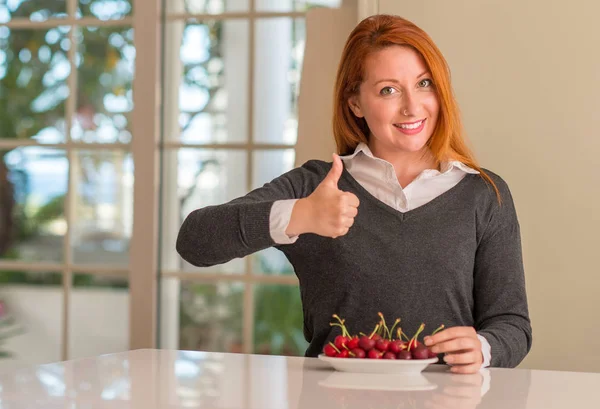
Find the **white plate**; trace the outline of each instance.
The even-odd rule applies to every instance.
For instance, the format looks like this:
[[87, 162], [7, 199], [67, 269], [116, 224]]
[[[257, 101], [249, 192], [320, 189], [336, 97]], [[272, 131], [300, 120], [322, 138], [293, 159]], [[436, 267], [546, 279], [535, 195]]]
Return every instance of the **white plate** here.
[[425, 368], [431, 364], [438, 362], [438, 358], [401, 360], [400, 359], [392, 360], [385, 359], [351, 358], [344, 358], [328, 357], [322, 353], [317, 358], [328, 363], [335, 369], [342, 372], [363, 373], [398, 374], [420, 374]]
[[436, 384], [430, 382], [426, 377], [421, 374], [388, 374], [360, 374], [334, 371], [328, 378], [319, 382], [319, 385], [328, 388], [358, 390], [398, 391], [424, 391], [433, 390], [437, 388]]

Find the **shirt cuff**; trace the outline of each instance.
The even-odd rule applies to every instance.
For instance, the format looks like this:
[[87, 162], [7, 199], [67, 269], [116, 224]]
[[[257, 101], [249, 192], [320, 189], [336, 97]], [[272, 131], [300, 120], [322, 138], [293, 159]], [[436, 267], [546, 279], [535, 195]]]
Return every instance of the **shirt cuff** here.
[[483, 363], [481, 367], [482, 368], [486, 368], [486, 367], [490, 366], [491, 358], [491, 347], [488, 341], [482, 336], [478, 334], [477, 335], [477, 336], [481, 343], [481, 348], [483, 356]]
[[275, 201], [271, 209], [269, 220], [270, 232], [271, 237], [276, 244], [291, 244], [295, 243], [299, 236], [288, 236], [285, 232], [290, 222], [293, 208], [298, 199], [289, 199], [285, 200], [281, 200]]

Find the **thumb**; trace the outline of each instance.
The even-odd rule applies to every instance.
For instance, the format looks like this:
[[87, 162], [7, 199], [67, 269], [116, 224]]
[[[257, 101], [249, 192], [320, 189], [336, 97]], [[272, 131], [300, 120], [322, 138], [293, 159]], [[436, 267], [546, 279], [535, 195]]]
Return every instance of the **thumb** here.
[[333, 156], [333, 163], [331, 168], [325, 179], [329, 184], [337, 188], [337, 185], [343, 171], [343, 167], [342, 162], [339, 156], [334, 153]]

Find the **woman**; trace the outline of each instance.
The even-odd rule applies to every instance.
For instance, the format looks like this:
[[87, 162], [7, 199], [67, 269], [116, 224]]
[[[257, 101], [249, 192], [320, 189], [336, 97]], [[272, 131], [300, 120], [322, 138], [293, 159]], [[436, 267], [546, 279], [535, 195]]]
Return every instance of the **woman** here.
[[412, 335], [423, 321], [431, 330], [443, 322], [447, 328], [424, 340], [457, 373], [473, 373], [486, 366], [515, 367], [531, 348], [531, 331], [525, 287], [518, 220], [509, 189], [500, 177], [479, 167], [465, 143], [458, 108], [452, 92], [446, 60], [427, 34], [410, 22], [397, 16], [379, 15], [365, 19], [351, 33], [343, 52], [337, 75], [333, 124], [339, 157], [334, 154], [332, 164], [314, 159], [234, 201], [196, 210], [187, 217], [180, 230], [176, 248], [183, 258], [197, 266], [215, 265], [273, 246], [281, 250], [292, 264], [299, 279], [304, 316], [304, 333], [310, 344], [305, 355], [314, 357], [340, 332], [329, 325], [333, 313], [341, 315], [354, 333], [371, 331], [380, 311], [387, 317], [400, 317], [403, 331]]

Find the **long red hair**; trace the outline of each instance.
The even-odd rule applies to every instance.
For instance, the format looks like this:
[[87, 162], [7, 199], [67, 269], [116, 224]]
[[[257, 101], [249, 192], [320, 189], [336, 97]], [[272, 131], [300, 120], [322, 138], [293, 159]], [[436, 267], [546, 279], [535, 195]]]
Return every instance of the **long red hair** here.
[[428, 142], [428, 146], [438, 164], [443, 161], [456, 160], [480, 172], [481, 176], [493, 187], [499, 200], [501, 199], [498, 188], [489, 176], [480, 168], [466, 142], [458, 105], [453, 93], [450, 78], [450, 70], [444, 57], [428, 34], [411, 22], [398, 16], [386, 15], [375, 15], [365, 19], [357, 25], [348, 38], [338, 68], [334, 94], [333, 131], [338, 153], [344, 155], [352, 153], [360, 142], [367, 143], [370, 131], [364, 118], [357, 118], [350, 109], [348, 101], [350, 97], [358, 94], [360, 85], [364, 79], [365, 60], [369, 54], [394, 45], [411, 47], [421, 55], [431, 73], [440, 106], [436, 127]]

